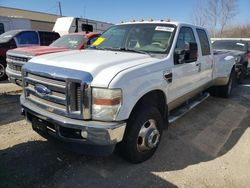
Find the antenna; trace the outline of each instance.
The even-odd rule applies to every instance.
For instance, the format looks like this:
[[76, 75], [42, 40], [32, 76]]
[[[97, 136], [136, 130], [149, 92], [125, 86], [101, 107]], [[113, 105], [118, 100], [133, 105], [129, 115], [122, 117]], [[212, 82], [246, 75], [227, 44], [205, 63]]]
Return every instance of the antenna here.
[[62, 15], [61, 3], [62, 2], [58, 1], [59, 10], [60, 14], [61, 17]]

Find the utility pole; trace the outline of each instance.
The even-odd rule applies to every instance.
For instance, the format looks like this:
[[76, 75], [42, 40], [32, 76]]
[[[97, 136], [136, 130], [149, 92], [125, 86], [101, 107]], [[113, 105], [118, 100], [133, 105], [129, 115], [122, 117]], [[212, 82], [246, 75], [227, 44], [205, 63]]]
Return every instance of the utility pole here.
[[62, 2], [58, 1], [59, 10], [60, 14], [61, 17], [62, 15], [61, 3]]

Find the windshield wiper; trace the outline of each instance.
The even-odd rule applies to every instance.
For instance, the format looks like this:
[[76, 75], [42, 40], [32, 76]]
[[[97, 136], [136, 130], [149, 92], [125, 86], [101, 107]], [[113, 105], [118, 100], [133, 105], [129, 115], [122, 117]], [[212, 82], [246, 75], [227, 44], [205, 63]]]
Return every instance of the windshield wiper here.
[[151, 56], [153, 56], [151, 54], [145, 51], [133, 49], [125, 48], [119, 48], [120, 51], [133, 52], [137, 53], [144, 54]]
[[105, 50], [105, 48], [103, 48], [95, 46], [91, 46], [87, 49], [92, 49], [101, 50]]
[[137, 53], [144, 54], [151, 56], [153, 55], [145, 51], [133, 49], [125, 48], [114, 48], [110, 47], [104, 48], [93, 46], [94, 47], [90, 47], [90, 49], [105, 50], [118, 51], [133, 52]]

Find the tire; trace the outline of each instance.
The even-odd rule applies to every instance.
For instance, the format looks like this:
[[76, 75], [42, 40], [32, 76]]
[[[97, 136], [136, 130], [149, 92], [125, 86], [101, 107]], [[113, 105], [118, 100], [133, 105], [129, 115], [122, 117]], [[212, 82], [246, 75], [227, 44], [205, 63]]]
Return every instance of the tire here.
[[3, 63], [1, 61], [0, 64], [0, 81], [6, 80], [7, 78], [6, 72], [5, 71], [5, 67]]
[[241, 72], [238, 79], [238, 83], [241, 84], [242, 84], [243, 81], [247, 75], [247, 66], [246, 65], [242, 65], [242, 67]]
[[160, 111], [155, 107], [150, 107], [143, 106], [145, 107], [140, 108], [133, 113], [129, 119], [123, 140], [118, 146], [118, 150], [123, 157], [130, 162], [135, 163], [139, 163], [144, 161], [150, 158], [155, 152], [160, 142], [162, 134], [163, 126], [163, 121]]
[[218, 89], [219, 95], [220, 96], [224, 98], [226, 98], [230, 97], [232, 90], [233, 86], [234, 88], [235, 75], [235, 71], [233, 70], [232, 69], [229, 80], [227, 84], [228, 85], [222, 86], [221, 85]]

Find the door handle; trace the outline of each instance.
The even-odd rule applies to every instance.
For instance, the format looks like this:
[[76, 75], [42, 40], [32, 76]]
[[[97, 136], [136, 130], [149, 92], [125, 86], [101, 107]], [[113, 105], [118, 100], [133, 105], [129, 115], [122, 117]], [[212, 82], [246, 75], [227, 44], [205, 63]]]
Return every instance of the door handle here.
[[170, 83], [172, 82], [173, 76], [172, 72], [165, 72], [164, 75], [165, 80]]
[[201, 65], [201, 63], [197, 63], [194, 65], [199, 66]]

